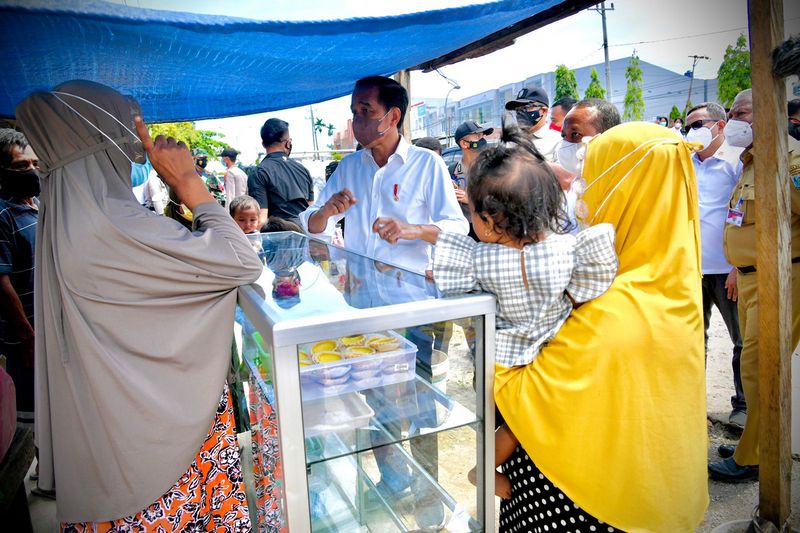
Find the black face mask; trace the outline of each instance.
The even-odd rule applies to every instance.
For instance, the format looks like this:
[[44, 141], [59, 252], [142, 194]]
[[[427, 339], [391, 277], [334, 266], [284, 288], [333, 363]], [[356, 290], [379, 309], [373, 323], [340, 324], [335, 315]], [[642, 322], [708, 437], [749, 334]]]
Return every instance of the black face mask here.
[[788, 129], [789, 135], [790, 135], [795, 139], [799, 141], [800, 141], [800, 124], [795, 123], [791, 121], [789, 121]]
[[516, 113], [517, 121], [522, 128], [535, 126], [542, 118], [542, 114], [540, 108], [534, 111], [517, 110]]
[[482, 138], [477, 141], [467, 141], [468, 143], [468, 147], [469, 149], [478, 151], [485, 147], [487, 143], [486, 139]]
[[31, 198], [39, 195], [41, 191], [40, 179], [37, 170], [18, 171], [9, 169], [0, 169], [0, 190], [5, 197], [12, 198]]
[[201, 158], [196, 161], [196, 165], [201, 168], [204, 169], [206, 168], [208, 162], [207, 158]]

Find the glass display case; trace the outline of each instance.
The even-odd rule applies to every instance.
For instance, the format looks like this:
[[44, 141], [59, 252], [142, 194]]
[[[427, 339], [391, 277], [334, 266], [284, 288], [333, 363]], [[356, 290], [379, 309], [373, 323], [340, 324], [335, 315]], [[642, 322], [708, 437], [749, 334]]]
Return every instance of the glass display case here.
[[296, 233], [285, 232], [250, 236], [266, 266], [257, 283], [239, 288], [236, 339], [248, 376], [248, 399], [251, 428], [258, 531], [485, 531], [494, 529], [493, 380], [495, 299], [483, 294], [441, 298], [433, 282], [422, 276]]

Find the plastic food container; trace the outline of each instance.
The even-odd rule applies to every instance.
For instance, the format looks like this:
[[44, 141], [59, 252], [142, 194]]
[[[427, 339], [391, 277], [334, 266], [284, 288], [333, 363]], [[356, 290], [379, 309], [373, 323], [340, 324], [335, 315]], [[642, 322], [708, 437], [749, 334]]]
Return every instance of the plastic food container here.
[[300, 376], [304, 401], [364, 390], [410, 380], [415, 377], [417, 346], [394, 331], [389, 330], [370, 334], [324, 340], [315, 343], [300, 345], [299, 350], [304, 363], [300, 368]]
[[[304, 402], [303, 410], [304, 416], [304, 424], [307, 446], [310, 438], [334, 432], [350, 431], [368, 426], [371, 418], [375, 414], [362, 395], [355, 393], [350, 393], [334, 397], [322, 398], [308, 402]], [[322, 450], [313, 450], [320, 456], [324, 455]]]

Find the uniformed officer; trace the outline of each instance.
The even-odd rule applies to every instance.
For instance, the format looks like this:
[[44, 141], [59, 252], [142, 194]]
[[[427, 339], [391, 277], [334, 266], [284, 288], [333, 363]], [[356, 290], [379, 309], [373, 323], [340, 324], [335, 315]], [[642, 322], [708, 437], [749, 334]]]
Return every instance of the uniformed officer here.
[[[758, 479], [759, 451], [759, 434], [758, 331], [758, 314], [755, 212], [755, 181], [752, 148], [753, 135], [752, 126], [752, 89], [747, 89], [736, 96], [730, 111], [730, 119], [725, 128], [725, 135], [729, 145], [747, 147], [741, 157], [744, 165], [742, 174], [731, 195], [724, 234], [725, 253], [728, 260], [737, 270], [738, 300], [738, 311], [743, 344], [741, 356], [741, 374], [745, 395], [749, 399], [747, 420], [738, 446], [722, 445], [718, 449], [723, 460], [709, 464], [709, 471], [712, 478], [720, 481], [740, 482]], [[785, 177], [785, 185], [791, 192], [792, 279], [791, 284], [792, 308], [792, 346], [795, 347], [800, 339], [800, 143], [787, 135], [788, 141], [789, 175]]]

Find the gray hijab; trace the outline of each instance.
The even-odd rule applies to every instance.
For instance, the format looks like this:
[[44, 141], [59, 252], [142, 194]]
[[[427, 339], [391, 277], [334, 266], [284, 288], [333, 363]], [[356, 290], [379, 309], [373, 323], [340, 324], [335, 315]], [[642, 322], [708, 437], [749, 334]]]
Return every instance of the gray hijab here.
[[112, 520], [135, 514], [159, 499], [188, 469], [211, 427], [229, 366], [236, 287], [256, 280], [262, 265], [240, 229], [216, 202], [203, 203], [195, 209], [195, 233], [140, 206], [131, 193], [131, 161], [142, 161], [141, 145], [131, 132], [138, 105], [110, 88], [90, 82], [79, 81], [65, 83], [50, 93], [34, 93], [17, 106], [17, 119], [42, 165], [42, 190], [36, 247], [35, 306], [36, 354], [36, 433], [39, 449], [40, 487], [58, 489], [57, 512], [59, 521], [76, 522]]

